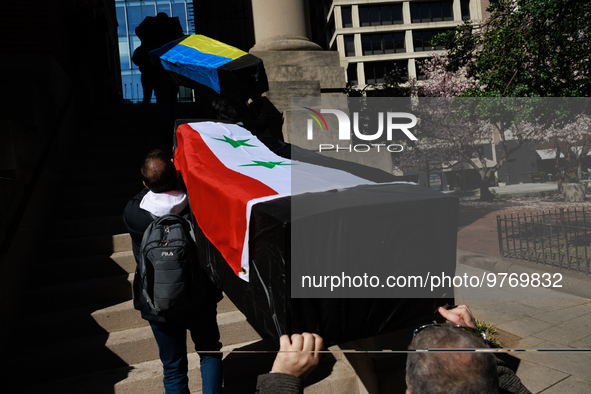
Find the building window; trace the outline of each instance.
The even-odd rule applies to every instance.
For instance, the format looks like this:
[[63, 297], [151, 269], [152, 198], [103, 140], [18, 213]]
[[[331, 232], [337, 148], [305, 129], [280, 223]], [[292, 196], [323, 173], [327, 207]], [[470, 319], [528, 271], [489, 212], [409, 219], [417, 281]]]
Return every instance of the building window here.
[[[135, 32], [135, 28], [147, 17], [154, 17], [158, 12], [163, 12], [172, 17], [178, 17], [181, 25], [185, 34], [194, 33], [189, 22], [193, 17], [191, 8], [187, 8], [187, 0], [164, 0], [138, 1], [116, 0], [115, 3], [118, 26], [118, 39], [124, 99], [133, 102], [138, 102], [142, 100], [143, 94], [140, 81], [140, 73], [137, 66], [131, 62], [131, 58], [134, 52], [141, 43]], [[185, 96], [189, 97], [188, 90], [183, 90]]]
[[453, 21], [452, 5], [452, 1], [433, 1], [431, 2], [411, 2], [410, 6], [412, 23], [436, 22], [441, 21]]
[[127, 25], [126, 27], [127, 20], [125, 12], [125, 7], [117, 5], [116, 9], [116, 13], [118, 25], [118, 35], [121, 36], [126, 36], [127, 34]]
[[451, 29], [436, 29], [432, 30], [417, 30], [413, 31], [413, 43], [415, 52], [427, 51], [436, 50], [440, 50], [444, 49], [442, 45], [435, 46], [431, 43], [432, 39], [437, 35], [450, 30]]
[[402, 60], [398, 61], [390, 61], [368, 62], [364, 62], [364, 69], [366, 81], [366, 84], [381, 84], [385, 82], [384, 79], [385, 75], [395, 70], [401, 74], [404, 79], [408, 79], [408, 60]]
[[402, 4], [395, 4], [393, 5], [389, 5], [359, 6], [359, 17], [361, 26], [375, 26], [382, 25], [401, 24], [403, 23], [402, 14]]
[[345, 7], [341, 7], [342, 24], [343, 28], [349, 27], [353, 27], [352, 18], [351, 8], [352, 7], [349, 6]]
[[471, 19], [470, 14], [470, 0], [461, 0], [460, 4], [461, 6], [461, 10], [462, 20], [469, 20]]
[[352, 35], [345, 35], [344, 38], [345, 56], [350, 57], [355, 55], [354, 36]]
[[357, 66], [358, 63], [349, 63], [347, 69], [347, 79], [349, 84], [352, 85], [358, 85]]
[[398, 33], [374, 34], [362, 34], [361, 36], [363, 52], [363, 55], [371, 55], [395, 53], [402, 53], [406, 52], [405, 43], [405, 32], [400, 32]]

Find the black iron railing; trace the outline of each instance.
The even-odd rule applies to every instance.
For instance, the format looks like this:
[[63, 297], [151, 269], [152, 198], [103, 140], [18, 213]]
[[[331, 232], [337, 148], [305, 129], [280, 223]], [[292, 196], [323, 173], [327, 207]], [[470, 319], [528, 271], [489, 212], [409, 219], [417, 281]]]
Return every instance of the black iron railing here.
[[500, 255], [506, 257], [520, 258], [532, 261], [591, 273], [590, 265], [591, 261], [591, 215], [583, 209], [579, 210], [562, 209], [534, 214], [520, 214], [501, 217], [497, 215], [497, 226]]

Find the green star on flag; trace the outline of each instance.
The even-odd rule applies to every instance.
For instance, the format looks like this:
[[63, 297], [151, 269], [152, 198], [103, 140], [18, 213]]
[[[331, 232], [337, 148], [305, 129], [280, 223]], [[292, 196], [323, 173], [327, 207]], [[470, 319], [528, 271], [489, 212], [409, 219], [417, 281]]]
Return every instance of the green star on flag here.
[[241, 146], [252, 147], [258, 147], [256, 146], [245, 143], [251, 139], [239, 140], [234, 140], [224, 135], [224, 139], [214, 138], [213, 139], [229, 143], [233, 148], [236, 148]]
[[262, 166], [267, 168], [272, 169], [276, 166], [281, 165], [293, 165], [290, 163], [283, 164], [283, 161], [279, 162], [263, 161], [254, 161], [252, 162], [256, 164], [249, 164], [239, 165], [242, 166]]

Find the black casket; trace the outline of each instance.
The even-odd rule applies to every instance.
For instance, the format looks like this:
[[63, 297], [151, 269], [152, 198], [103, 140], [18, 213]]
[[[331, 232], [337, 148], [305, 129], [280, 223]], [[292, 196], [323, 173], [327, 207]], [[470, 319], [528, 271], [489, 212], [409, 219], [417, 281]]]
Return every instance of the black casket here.
[[[360, 263], [347, 266], [347, 275], [354, 276], [368, 272], [372, 262], [380, 262], [380, 275], [435, 275], [443, 273], [453, 276], [455, 272], [458, 202], [455, 198], [430, 189], [408, 184], [377, 184], [280, 198], [254, 205], [250, 217], [249, 240], [250, 281], [244, 281], [231, 269], [222, 255], [196, 225], [196, 233], [200, 262], [207, 273], [246, 317], [255, 330], [263, 337], [277, 338], [281, 335], [307, 331], [319, 333], [328, 345], [374, 336], [404, 328], [415, 327], [433, 320], [437, 306], [453, 302], [453, 288], [438, 288], [433, 293], [421, 288], [416, 292], [382, 286], [368, 293], [357, 293], [355, 288], [327, 295], [326, 288], [319, 297], [306, 297], [292, 287], [298, 286], [301, 274], [320, 261], [326, 270], [340, 275], [339, 263], [346, 260]], [[258, 136], [273, 152], [288, 158], [295, 149], [298, 158], [335, 168], [341, 168], [377, 182], [392, 181], [391, 175], [379, 170], [318, 155], [262, 136]], [[190, 182], [199, 181], [180, 170], [191, 194]], [[192, 155], [191, 147], [186, 145], [174, 155]]]

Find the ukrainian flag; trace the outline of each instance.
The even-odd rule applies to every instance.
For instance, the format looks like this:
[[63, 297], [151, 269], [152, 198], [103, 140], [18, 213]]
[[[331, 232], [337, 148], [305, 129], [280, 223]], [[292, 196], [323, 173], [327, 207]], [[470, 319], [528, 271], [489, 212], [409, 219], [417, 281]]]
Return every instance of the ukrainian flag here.
[[150, 52], [153, 63], [159, 64], [165, 69], [181, 77], [176, 79], [183, 85], [193, 88], [195, 83], [209, 87], [217, 93], [228, 96], [238, 96], [242, 99], [247, 99], [268, 90], [268, 83], [262, 60], [239, 49], [202, 35], [190, 35], [169, 43], [156, 50]]

